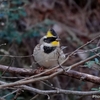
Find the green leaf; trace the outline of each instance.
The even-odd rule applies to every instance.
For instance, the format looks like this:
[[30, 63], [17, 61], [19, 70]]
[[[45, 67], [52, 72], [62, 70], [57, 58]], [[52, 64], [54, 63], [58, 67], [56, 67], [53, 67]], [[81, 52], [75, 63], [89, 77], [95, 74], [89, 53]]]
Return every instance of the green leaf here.
[[1, 77], [2, 73], [0, 70], [0, 75]]
[[92, 88], [91, 90], [95, 91], [99, 90], [97, 88]]
[[45, 19], [44, 22], [44, 24], [50, 25], [55, 24], [55, 22], [49, 19]]
[[18, 13], [16, 13], [10, 12], [9, 15], [9, 19], [13, 21], [14, 20], [18, 20], [20, 17]]
[[94, 61], [89, 61], [87, 62], [86, 63], [86, 64], [88, 67], [89, 68], [93, 67], [91, 66], [96, 62]]
[[25, 17], [27, 15], [25, 10], [24, 9], [20, 9], [18, 12], [19, 15]]
[[99, 64], [99, 61], [96, 57], [95, 59], [95, 63], [98, 64]]
[[100, 87], [98, 88], [93, 88], [90, 90], [99, 91], [100, 91]]
[[21, 4], [23, 2], [20, 0], [12, 0], [11, 3], [14, 4]]

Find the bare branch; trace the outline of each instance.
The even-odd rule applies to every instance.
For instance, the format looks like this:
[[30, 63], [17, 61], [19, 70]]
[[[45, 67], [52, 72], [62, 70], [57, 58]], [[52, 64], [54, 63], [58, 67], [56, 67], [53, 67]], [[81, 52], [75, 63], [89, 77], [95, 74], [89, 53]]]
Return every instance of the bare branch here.
[[[27, 80], [19, 81], [14, 82], [12, 83], [8, 83], [1, 85], [0, 84], [0, 89], [7, 88], [8, 87], [19, 86], [20, 85], [32, 83], [38, 81], [45, 80], [51, 78], [59, 73], [63, 71], [63, 69], [59, 69], [61, 70], [50, 75], [39, 77]], [[65, 72], [68, 73], [66, 75], [72, 76], [72, 77], [85, 80], [96, 83], [100, 84], [100, 78], [92, 75], [82, 73], [78, 73], [73, 71], [71, 72], [70, 70], [69, 72]], [[93, 78], [93, 79], [92, 80], [92, 78]], [[65, 73], [64, 73], [64, 74], [65, 74]]]
[[36, 72], [32, 69], [27, 69], [21, 68], [11, 67], [3, 65], [0, 65], [0, 71], [5, 71], [6, 69], [6, 72], [14, 74], [27, 75], [32, 75]]
[[6, 97], [15, 93], [19, 91], [19, 89], [15, 90], [10, 93], [8, 93], [8, 94], [3, 96], [2, 98], [6, 98]]
[[71, 71], [64, 73], [66, 72], [62, 73], [62, 74], [72, 77], [78, 79], [91, 82], [93, 83], [100, 84], [100, 78], [99, 77], [88, 74], [76, 71], [70, 70]]
[[[59, 74], [61, 74], [65, 70], [61, 69], [56, 72], [53, 73], [47, 76], [41, 76], [41, 75], [46, 74], [48, 72], [52, 71], [52, 69], [54, 69], [54, 68], [50, 69], [46, 71], [28, 78], [26, 78], [27, 80], [24, 79], [22, 80], [11, 83], [8, 83], [8, 84], [0, 85], [0, 89], [2, 89], [2, 88], [6, 88], [6, 87], [18, 86], [18, 85], [29, 84], [29, 83], [32, 83], [37, 81], [42, 81], [42, 80], [45, 80], [53, 77]], [[79, 66], [81, 64], [85, 63], [86, 61], [88, 61], [98, 56], [100, 53], [97, 54], [79, 62], [74, 64], [68, 67], [64, 68], [67, 70], [68, 68], [73, 68], [73, 67]], [[59, 67], [59, 65], [56, 67], [55, 68]], [[38, 76], [37, 78], [36, 76]], [[97, 83], [99, 83], [98, 81]], [[63, 63], [63, 62], [62, 62]], [[67, 71], [68, 72], [68, 71]], [[35, 76], [35, 77], [34, 76]], [[41, 77], [40, 76], [41, 76]], [[34, 78], [33, 77], [34, 77]], [[90, 80], [91, 80], [91, 79]]]
[[36, 93], [45, 95], [50, 94], [56, 93], [57, 94], [68, 94], [81, 95], [87, 95], [100, 94], [100, 91], [77, 91], [67, 90], [59, 89], [59, 88], [56, 90], [42, 90], [30, 87], [26, 86], [27, 85], [22, 85], [21, 87], [26, 90], [36, 92]]
[[[35, 88], [24, 85], [21, 85], [21, 86], [17, 86], [17, 88], [20, 87], [19, 88], [33, 92], [44, 95], [53, 94], [68, 94], [79, 95], [83, 95], [84, 96], [89, 95], [100, 94], [100, 91], [80, 91], [66, 90], [57, 88], [56, 90], [42, 90]], [[0, 84], [7, 84], [4, 82], [0, 81]]]

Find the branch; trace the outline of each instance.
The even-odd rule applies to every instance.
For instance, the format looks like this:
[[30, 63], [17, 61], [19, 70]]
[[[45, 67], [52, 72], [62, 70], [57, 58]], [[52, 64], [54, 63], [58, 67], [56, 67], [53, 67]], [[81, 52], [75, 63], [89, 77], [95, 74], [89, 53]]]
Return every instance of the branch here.
[[[8, 66], [0, 65], [0, 70], [3, 71], [8, 70], [8, 72], [16, 74], [25, 75], [29, 74], [27, 75], [33, 75], [35, 71], [33, 73], [33, 70], [30, 71], [29, 69], [25, 70], [27, 69], [23, 69], [17, 68], [17, 69], [13, 67], [9, 67], [9, 71], [8, 68]], [[53, 68], [50, 70], [46, 72], [44, 72], [38, 75], [38, 76], [41, 75], [42, 75], [48, 72], [52, 71], [57, 68], [63, 64], [73, 55], [80, 49], [86, 46], [91, 43], [95, 40], [99, 38], [100, 38], [100, 35], [98, 35], [98, 36], [89, 41], [83, 45], [78, 48], [74, 51], [68, 55], [68, 56], [61, 64], [54, 68]], [[29, 57], [34, 55], [32, 54], [33, 55], [24, 56], [20, 56], [6, 55], [0, 55], [0, 56], [13, 57]], [[63, 26], [64, 28], [65, 26], [65, 30], [67, 27], [67, 29], [69, 28], [64, 25], [64, 24], [57, 22], [55, 22]], [[93, 58], [88, 59], [90, 60], [98, 56], [100, 53], [97, 54], [93, 56]], [[72, 68], [71, 66], [69, 70]], [[85, 62], [86, 62], [86, 61], [85, 60]], [[73, 65], [73, 67], [74, 67], [74, 66]]]
[[66, 72], [62, 73], [62, 74], [72, 77], [78, 79], [91, 82], [93, 83], [100, 84], [100, 77], [95, 76], [88, 74], [76, 71], [70, 70], [71, 71], [64, 73]]
[[87, 95], [100, 94], [100, 91], [77, 91], [69, 90], [59, 89], [59, 88], [55, 90], [42, 90], [31, 87], [24, 85], [23, 85], [20, 87], [26, 90], [31, 91], [36, 93], [45, 95], [52, 94], [68, 94], [81, 95], [85, 95], [83, 96]]
[[[89, 95], [100, 94], [100, 91], [80, 91], [66, 90], [57, 88], [54, 90], [42, 90], [28, 86], [24, 85], [19, 86], [15, 87], [16, 88], [20, 87], [19, 88], [33, 92], [44, 95], [53, 94], [68, 94], [79, 95], [83, 95], [84, 96]], [[0, 84], [4, 85], [2, 84], [8, 84], [5, 82], [0, 81]]]
[[[45, 80], [53, 77], [57, 75], [62, 73], [63, 72], [65, 71], [62, 69], [61, 69], [56, 72], [53, 71], [55, 70], [53, 69], [56, 69], [66, 61], [68, 59], [65, 59], [61, 64], [53, 68], [48, 70], [36, 75], [34, 75], [28, 78], [20, 80], [21, 81], [17, 81], [15, 82], [2, 85], [0, 85], [0, 89], [7, 87], [16, 86], [26, 84], [33, 83], [33, 82]], [[96, 54], [86, 59], [74, 64], [70, 66], [65, 68], [66, 71], [69, 67], [71, 69], [72, 68], [80, 65], [98, 56], [100, 53]], [[50, 73], [52, 70], [54, 73], [53, 73], [49, 75], [45, 76], [40, 76], [46, 74], [48, 71]], [[91, 78], [87, 77], [89, 78], [87, 79], [91, 81]], [[100, 82], [98, 81], [95, 82], [100, 84]], [[10, 66], [9, 70], [11, 68]], [[25, 71], [25, 70], [24, 69], [24, 71]], [[68, 72], [68, 71], [67, 70], [67, 72]], [[97, 79], [97, 78], [96, 77], [96, 79]], [[99, 78], [98, 79], [99, 81]]]
[[[21, 81], [17, 81], [12, 83], [7, 83], [7, 84], [0, 85], [0, 89], [7, 88], [7, 87], [19, 86], [19, 85], [29, 84], [29, 83], [32, 83], [37, 81], [42, 81], [42, 80], [45, 80], [53, 77], [58, 74], [58, 73], [63, 71], [63, 69], [60, 69], [60, 71], [59, 72], [55, 72], [55, 73], [46, 76], [37, 77], [37, 78], [29, 79], [29, 80], [21, 80]], [[75, 77], [75, 78], [82, 79], [82, 76], [84, 78], [84, 80], [87, 80], [91, 82], [97, 83], [100, 84], [100, 78], [92, 75], [86, 74], [86, 75], [84, 74], [83, 73], [81, 74], [81, 73], [71, 72], [71, 71], [67, 72], [67, 75], [72, 76], [72, 77]], [[75, 76], [76, 74], [77, 76]], [[84, 77], [83, 76], [84, 76]], [[93, 78], [93, 79], [92, 79]]]
[[3, 65], [0, 65], [0, 71], [4, 71], [3, 72], [5, 71], [9, 73], [15, 74], [26, 75], [31, 75], [35, 74], [35, 70], [31, 69], [21, 68], [12, 67]]
[[[27, 75], [32, 75], [36, 74], [36, 70], [38, 69], [35, 70], [31, 69], [28, 69], [24, 68], [26, 69], [22, 68], [10, 67], [11, 66], [0, 65], [0, 71], [8, 71], [6, 72], [14, 74]], [[100, 53], [96, 54], [86, 59], [74, 64], [70, 66], [65, 68], [67, 70], [69, 68], [73, 68], [86, 62], [100, 55]], [[51, 73], [53, 70], [53, 73], [55, 69], [56, 69], [61, 65], [68, 59], [66, 58], [61, 64], [51, 69], [44, 71], [46, 72], [41, 72], [41, 73], [35, 76], [35, 77], [39, 76], [44, 75], [47, 73]], [[32, 78], [33, 78], [33, 77], [32, 76]]]

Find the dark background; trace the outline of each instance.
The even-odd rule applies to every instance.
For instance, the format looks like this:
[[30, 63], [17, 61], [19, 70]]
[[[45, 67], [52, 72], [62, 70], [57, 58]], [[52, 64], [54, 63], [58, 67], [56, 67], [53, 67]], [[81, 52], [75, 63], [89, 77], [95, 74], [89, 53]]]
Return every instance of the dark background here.
[[[3, 55], [8, 55], [6, 54], [17, 56], [25, 56], [30, 55], [30, 57], [22, 57], [24, 58], [18, 57], [10, 57], [0, 56], [0, 64], [6, 65], [9, 66], [27, 68], [31, 68], [33, 61], [33, 57], [31, 57], [34, 48], [39, 41], [40, 38], [46, 33], [48, 29], [53, 28], [58, 34], [61, 39], [61, 45], [63, 46], [67, 46], [67, 48], [63, 50], [66, 53], [73, 51], [83, 44], [97, 36], [100, 32], [100, 1], [98, 0], [0, 0], [0, 50], [0, 54]], [[91, 90], [93, 88], [99, 87], [98, 85], [91, 83], [78, 80], [65, 76], [63, 76], [59, 75], [59, 82], [61, 86], [61, 88], [65, 89], [87, 91]], [[93, 55], [93, 53], [89, 52], [88, 53], [78, 54], [73, 57], [67, 62], [66, 61], [66, 65], [71, 65], [74, 63], [86, 58], [91, 55]], [[84, 96], [66, 95], [64, 100], [95, 100], [90, 96]], [[89, 68], [76, 67], [75, 70], [99, 76], [100, 75], [99, 70], [96, 70]], [[24, 91], [18, 96], [17, 100], [29, 100], [36, 94], [34, 93], [30, 93], [26, 91]], [[97, 41], [93, 43], [82, 49], [86, 50], [91, 49], [95, 47], [97, 43]], [[33, 84], [34, 87], [45, 89], [48, 88], [43, 84], [39, 85]], [[7, 95], [5, 94], [10, 93], [10, 90], [1, 91], [3, 90], [0, 91], [0, 96]], [[18, 75], [13, 75], [9, 73], [6, 72], [2, 77], [6, 76], [12, 77], [10, 76], [22, 77]], [[40, 96], [42, 97], [35, 99], [38, 100], [47, 100], [47, 96]], [[51, 95], [51, 100], [57, 100], [59, 99], [55, 95]], [[15, 81], [16, 80], [2, 78], [1, 80], [3, 80], [7, 82], [11, 81]], [[14, 94], [11, 95], [6, 97], [6, 100], [11, 100], [12, 97], [13, 99]], [[1, 45], [5, 43], [7, 44], [5, 45]], [[3, 72], [0, 72], [1, 76]], [[34, 63], [33, 66], [34, 68]]]

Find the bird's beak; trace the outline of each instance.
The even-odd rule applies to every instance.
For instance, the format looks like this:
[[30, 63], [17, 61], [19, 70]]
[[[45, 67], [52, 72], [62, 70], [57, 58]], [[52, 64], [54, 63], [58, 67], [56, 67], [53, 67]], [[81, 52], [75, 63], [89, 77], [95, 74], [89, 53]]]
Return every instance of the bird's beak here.
[[62, 39], [58, 38], [57, 37], [56, 41], [60, 41]]

